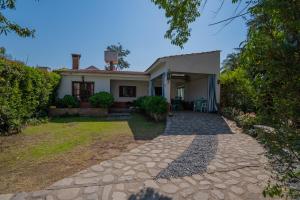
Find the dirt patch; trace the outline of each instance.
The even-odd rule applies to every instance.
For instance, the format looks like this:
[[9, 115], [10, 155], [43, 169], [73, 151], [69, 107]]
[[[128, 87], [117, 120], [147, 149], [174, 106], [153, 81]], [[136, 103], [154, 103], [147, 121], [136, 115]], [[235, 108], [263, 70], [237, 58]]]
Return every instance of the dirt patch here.
[[145, 142], [146, 141], [137, 141], [127, 135], [122, 137], [117, 137], [108, 141], [98, 140], [87, 146], [81, 146], [69, 152], [56, 156], [50, 160], [28, 163], [12, 170], [7, 170], [4, 166], [0, 167], [0, 193], [7, 193], [23, 191], [30, 191], [42, 189], [63, 178], [69, 176], [90, 166], [119, 155], [123, 152], [127, 151]]

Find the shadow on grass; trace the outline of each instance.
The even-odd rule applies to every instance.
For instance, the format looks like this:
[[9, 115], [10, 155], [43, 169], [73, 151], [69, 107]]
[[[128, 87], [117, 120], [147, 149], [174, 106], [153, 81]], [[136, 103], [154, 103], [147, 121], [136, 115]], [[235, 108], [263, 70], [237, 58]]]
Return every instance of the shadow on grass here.
[[135, 194], [129, 195], [131, 196], [127, 199], [130, 200], [171, 200], [173, 199], [167, 196], [163, 196], [165, 195], [160, 194], [157, 192], [152, 188], [146, 188], [141, 190], [139, 190], [141, 191]]
[[87, 122], [127, 122], [135, 140], [151, 140], [158, 136], [164, 132], [165, 124], [165, 122], [156, 122], [150, 119], [146, 116], [142, 114], [136, 113], [132, 113], [130, 117], [128, 119], [116, 118], [111, 118], [101, 117], [103, 118], [95, 117], [89, 117], [69, 116], [52, 118], [49, 122], [56, 123], [66, 123]]
[[[232, 133], [230, 129], [227, 124], [221, 116], [217, 114], [200, 113], [188, 112], [178, 112], [172, 117], [168, 119], [165, 135], [196, 135], [189, 147], [176, 159], [168, 165], [168, 167], [160, 171], [156, 178], [166, 178], [168, 179], [172, 177], [174, 178], [187, 176], [191, 176], [195, 174], [200, 174], [206, 171], [210, 161], [214, 159], [217, 151], [218, 145], [218, 134], [230, 134]], [[176, 133], [176, 129], [178, 130]]]

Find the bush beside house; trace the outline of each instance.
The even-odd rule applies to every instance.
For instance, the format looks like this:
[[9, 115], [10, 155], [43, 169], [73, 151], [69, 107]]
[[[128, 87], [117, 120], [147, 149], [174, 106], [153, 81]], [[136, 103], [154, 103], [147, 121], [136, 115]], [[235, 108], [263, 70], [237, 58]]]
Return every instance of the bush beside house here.
[[60, 77], [58, 74], [44, 71], [30, 67], [18, 61], [12, 61], [5, 58], [0, 58], [0, 124], [0, 134], [3, 135], [20, 132], [22, 126], [31, 119], [47, 116], [47, 109], [50, 104], [53, 103], [56, 96], [56, 89], [59, 85]]
[[56, 105], [58, 106], [56, 107], [63, 108], [78, 108], [79, 106], [79, 102], [74, 96], [70, 95], [65, 95], [62, 99], [58, 99]]
[[93, 107], [108, 108], [113, 105], [114, 100], [113, 95], [107, 92], [106, 92], [102, 91], [104, 92], [99, 92], [90, 97], [89, 100], [90, 102]]
[[164, 97], [156, 96], [145, 96], [137, 99], [134, 104], [140, 110], [144, 112], [152, 118], [157, 121], [159, 121], [164, 120], [168, 111], [168, 104], [165, 98]]
[[80, 108], [80, 104], [78, 100], [74, 97], [71, 95], [65, 95], [62, 99], [58, 99], [55, 106], [59, 108], [50, 108], [50, 110], [49, 114], [51, 117], [60, 116], [82, 116], [99, 117], [103, 117], [108, 115], [108, 108], [113, 104], [114, 100], [113, 96], [110, 93], [106, 92], [98, 92], [89, 98], [89, 102], [93, 107], [92, 108], [88, 107]]

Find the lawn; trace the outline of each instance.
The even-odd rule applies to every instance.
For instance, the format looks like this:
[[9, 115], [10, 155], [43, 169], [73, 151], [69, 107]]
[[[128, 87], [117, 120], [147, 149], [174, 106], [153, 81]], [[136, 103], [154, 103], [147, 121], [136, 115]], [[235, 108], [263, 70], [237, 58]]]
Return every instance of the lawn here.
[[21, 134], [4, 137], [0, 137], [0, 193], [4, 193], [20, 191], [29, 191], [44, 188], [56, 181], [92, 165], [115, 156], [159, 135], [164, 129], [164, 122], [158, 123], [149, 120], [142, 115], [138, 114], [133, 114], [129, 120], [108, 120], [97, 118], [67, 117], [69, 118], [54, 118], [47, 123], [36, 126], [28, 126]]

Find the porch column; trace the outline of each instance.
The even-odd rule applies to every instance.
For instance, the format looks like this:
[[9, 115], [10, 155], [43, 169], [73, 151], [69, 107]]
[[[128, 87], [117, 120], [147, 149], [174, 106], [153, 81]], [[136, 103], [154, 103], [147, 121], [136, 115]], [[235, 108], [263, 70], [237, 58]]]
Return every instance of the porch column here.
[[164, 89], [163, 91], [165, 99], [166, 97], [167, 102], [171, 103], [170, 90], [171, 92], [171, 79], [168, 80], [168, 76], [167, 73], [169, 72], [165, 72], [163, 77], [162, 80], [162, 81], [164, 85]]
[[154, 79], [150, 79], [152, 80], [149, 80], [149, 84], [148, 93], [149, 96], [154, 96], [155, 94], [154, 83]]
[[165, 82], [166, 73], [163, 73], [162, 76], [161, 81], [162, 79], [161, 83], [162, 81], [162, 86], [161, 84], [162, 90], [162, 96], [165, 97], [165, 84], [166, 80]]

